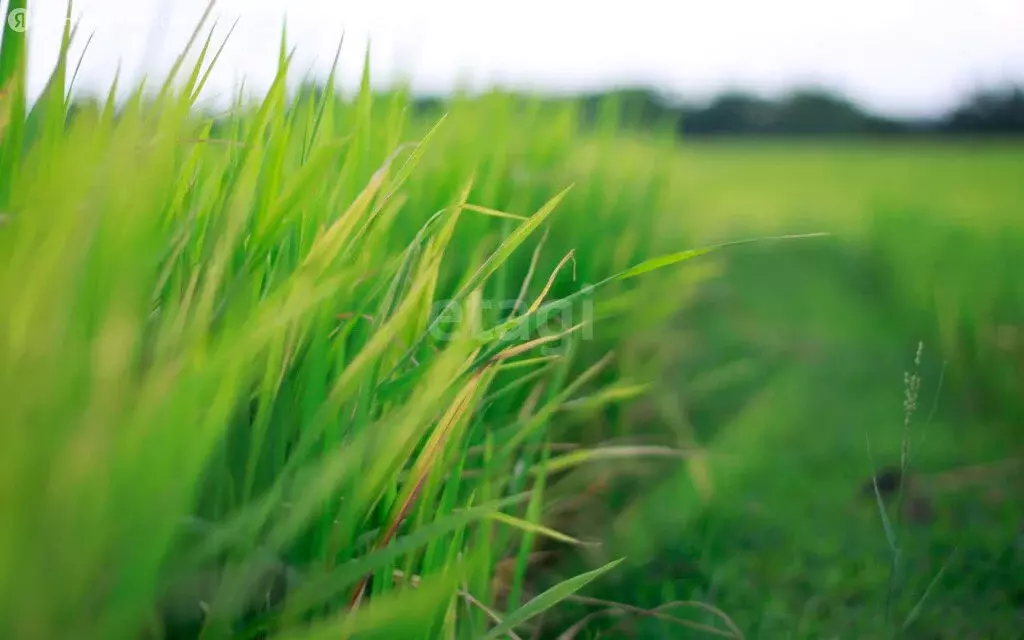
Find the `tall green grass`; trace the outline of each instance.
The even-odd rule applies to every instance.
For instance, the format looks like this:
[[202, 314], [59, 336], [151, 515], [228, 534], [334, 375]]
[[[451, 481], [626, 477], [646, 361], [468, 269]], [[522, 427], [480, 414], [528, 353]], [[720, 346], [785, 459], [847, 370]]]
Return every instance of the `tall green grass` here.
[[[864, 273], [869, 288], [863, 291], [891, 309], [893, 327], [925, 341], [947, 365], [955, 388], [971, 387], [990, 418], [1007, 419], [1019, 414], [1024, 362], [1024, 297], [1019, 282], [1024, 241], [1019, 218], [1024, 192], [1017, 178], [1024, 169], [1024, 157], [1015, 141], [936, 141], [887, 145], [879, 142], [726, 142], [685, 144], [670, 160], [675, 166], [670, 198], [686, 216], [683, 223], [694, 241], [706, 242], [727, 234], [821, 229], [833, 232], [851, 267]], [[643, 153], [643, 145], [629, 144], [620, 151], [624, 163]]]
[[[495, 96], [454, 100], [447, 115], [428, 126], [411, 118], [406, 93], [371, 94], [369, 62], [356, 95], [338, 95], [332, 73], [322, 92], [287, 93], [290, 49], [282, 36], [278, 75], [259, 105], [239, 101], [228, 115], [212, 119], [195, 105], [221, 44], [202, 34], [209, 10], [173, 74], [153, 92], [137, 86], [125, 102], [115, 101], [116, 82], [106, 99], [69, 116], [70, 25], [50, 85], [29, 109], [25, 97], [25, 34], [5, 29], [0, 57], [0, 209], [6, 218], [0, 230], [0, 404], [4, 409], [0, 472], [0, 636], [31, 638], [116, 638], [273, 633], [282, 637], [517, 638], [541, 612], [618, 565], [618, 558], [536, 595], [526, 580], [536, 539], [583, 544], [551, 527], [545, 516], [550, 484], [594, 460], [681, 457], [685, 433], [653, 443], [624, 442], [608, 406], [641, 393], [658, 372], [652, 333], [684, 303], [693, 275], [661, 269], [703, 253], [678, 251], [684, 236], [660, 210], [669, 175], [656, 164], [622, 177], [606, 137], [582, 166], [576, 152], [577, 114]], [[557, 446], [552, 440], [564, 433], [587, 448]]]
[[899, 305], [908, 319], [928, 331], [949, 364], [952, 378], [960, 386], [969, 390], [975, 410], [993, 419], [1005, 420], [1021, 413], [1024, 375], [1024, 301], [1019, 282], [1024, 235], [1013, 217], [1017, 212], [1006, 210], [1006, 221], [988, 220], [969, 223], [925, 216], [917, 212], [888, 211], [871, 219], [869, 229], [873, 256], [880, 268], [892, 274], [889, 294]]

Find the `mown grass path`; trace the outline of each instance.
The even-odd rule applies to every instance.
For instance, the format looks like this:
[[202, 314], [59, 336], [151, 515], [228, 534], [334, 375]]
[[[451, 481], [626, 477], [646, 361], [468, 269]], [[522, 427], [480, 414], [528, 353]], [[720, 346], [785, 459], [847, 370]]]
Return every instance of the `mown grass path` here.
[[[682, 566], [662, 584], [644, 583], [645, 568], [638, 567], [628, 591], [651, 607], [666, 597], [692, 597], [695, 583], [752, 638], [885, 637], [894, 626], [901, 626], [943, 566], [948, 564], [904, 637], [921, 638], [1018, 637], [1024, 605], [1024, 554], [1020, 550], [1022, 474], [949, 472], [970, 465], [1002, 461], [1020, 448], [1009, 429], [981, 422], [961, 406], [956, 389], [945, 386], [936, 397], [943, 367], [925, 343], [918, 406], [909, 430], [904, 429], [904, 371], [911, 371], [918, 340], [887, 304], [883, 282], [867, 271], [860, 257], [832, 239], [783, 247], [746, 247], [730, 253], [722, 276], [687, 318], [697, 339], [680, 374], [680, 400], [710, 449], [715, 496], [703, 511], [682, 496], [693, 495], [685, 472], [648, 497], [641, 516], [648, 531], [655, 531], [663, 550], [650, 556], [646, 569]], [[922, 473], [920, 492], [934, 510], [932, 523], [905, 517], [898, 541], [903, 550], [902, 579], [894, 588], [890, 624], [884, 621], [892, 556], [874, 496], [861, 493], [875, 466], [898, 465], [903, 440], [908, 433], [912, 470]], [[732, 370], [733, 374], [701, 390], [701, 373]]]

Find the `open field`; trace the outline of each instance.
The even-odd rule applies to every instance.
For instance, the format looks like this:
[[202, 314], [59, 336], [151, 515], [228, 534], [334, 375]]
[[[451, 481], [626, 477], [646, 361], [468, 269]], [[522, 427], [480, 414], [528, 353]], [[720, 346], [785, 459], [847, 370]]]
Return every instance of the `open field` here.
[[[919, 147], [876, 145], [683, 144], [674, 161], [673, 199], [697, 243], [728, 237], [823, 229], [836, 233], [832, 238], [795, 245], [736, 248], [722, 257], [723, 271], [679, 319], [687, 333], [672, 372], [658, 385], [665, 402], [676, 401], [708, 450], [714, 494], [706, 506], [694, 498], [692, 475], [682, 472], [619, 514], [619, 547], [640, 560], [623, 587], [605, 592], [607, 599], [631, 597], [643, 608], [703, 592], [752, 637], [884, 637], [892, 552], [872, 494], [861, 491], [874, 466], [898, 465], [904, 440], [909, 438], [911, 467], [921, 473], [918, 488], [934, 515], [904, 518], [902, 580], [895, 585], [891, 617], [901, 625], [928, 592], [907, 631], [908, 638], [1019, 637], [1024, 568], [1019, 539], [1024, 516], [1020, 404], [1022, 352], [1018, 340], [1021, 314], [1019, 210], [1024, 193], [1016, 177], [1024, 170], [1024, 149], [1010, 145], [934, 145]], [[917, 410], [906, 428], [904, 371], [913, 373], [918, 342], [923, 342]], [[639, 637], [660, 637], [652, 624], [639, 630]], [[672, 625], [662, 625], [666, 637], [680, 637]]]
[[[498, 95], [453, 100], [438, 120], [412, 120], [404, 93], [346, 95], [284, 92], [287, 56], [264, 102], [212, 119], [192, 107], [215, 46], [160, 94], [78, 105], [70, 117], [63, 64], [44, 98], [25, 113], [23, 39], [7, 31], [0, 54], [0, 328], [0, 406], [4, 407], [0, 481], [0, 637], [105, 638], [206, 637], [375, 638], [621, 637], [628, 621], [637, 637], [884, 637], [902, 625], [912, 638], [1015, 638], [1024, 606], [1021, 408], [1024, 354], [1024, 290], [1019, 285], [1024, 245], [1024, 148], [1012, 145], [706, 145], [621, 135], [610, 104], [602, 127], [583, 131], [577, 110]], [[875, 468], [897, 464], [908, 445], [910, 482], [883, 519], [874, 492], [861, 490]], [[822, 231], [833, 235], [739, 243], [703, 254], [685, 251], [729, 240]], [[623, 615], [610, 602], [643, 608], [643, 615]]]

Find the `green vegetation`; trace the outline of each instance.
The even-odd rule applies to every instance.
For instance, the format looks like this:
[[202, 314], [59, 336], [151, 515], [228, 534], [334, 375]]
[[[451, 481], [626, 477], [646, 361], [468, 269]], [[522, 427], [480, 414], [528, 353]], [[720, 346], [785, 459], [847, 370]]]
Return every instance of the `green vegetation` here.
[[735, 90], [722, 93], [705, 104], [681, 103], [654, 90], [643, 88], [623, 88], [575, 97], [588, 110], [595, 110], [611, 96], [623, 106], [626, 124], [647, 128], [655, 123], [669, 123], [676, 132], [686, 137], [744, 136], [766, 138], [829, 138], [836, 139], [865, 137], [909, 140], [942, 137], [951, 139], [1020, 137], [1024, 130], [1024, 87], [1010, 85], [992, 87], [976, 92], [947, 113], [934, 118], [895, 117], [872, 113], [840, 94], [825, 88], [814, 86], [796, 88], [779, 97], [766, 97]]
[[[548, 485], [595, 459], [681, 456], [674, 446], [614, 443], [615, 429], [588, 429], [587, 414], [642, 392], [647, 362], [614, 359], [636, 330], [654, 326], [682, 300], [639, 306], [636, 299], [681, 283], [677, 270], [664, 270], [697, 254], [683, 251], [646, 263], [658, 246], [683, 248], [669, 230], [634, 224], [634, 212], [657, 206], [650, 176], [615, 203], [624, 181], [579, 184], [570, 194], [565, 176], [543, 173], [569, 159], [575, 145], [572, 113], [516, 113], [505, 99], [454, 105], [446, 119], [426, 127], [408, 120], [406, 95], [372, 96], [367, 75], [358, 96], [289, 99], [284, 90], [289, 51], [282, 41], [280, 74], [261, 105], [243, 105], [216, 124], [191, 109], [217, 47], [200, 41], [200, 60], [177, 85], [66, 115], [67, 45], [44, 98], [24, 117], [24, 36], [5, 33], [4, 209], [2, 396], [5, 418], [2, 576], [4, 636], [114, 638], [161, 632], [257, 633], [265, 625], [288, 637], [499, 637], [618, 564], [617, 558], [527, 599], [523, 580], [535, 538], [577, 543], [540, 522]], [[578, 447], [551, 447], [548, 428], [557, 416]], [[497, 566], [508, 558], [514, 563], [499, 581]]]
[[[1018, 284], [1022, 261], [1019, 210], [1024, 202], [1024, 153], [1014, 145], [935, 145], [690, 143], [676, 153], [671, 199], [696, 245], [732, 236], [823, 230], [834, 233], [829, 239], [783, 246], [753, 245], [724, 253], [721, 274], [705, 286], [679, 318], [672, 365], [645, 400], [667, 409], [661, 421], [685, 420], [706, 450], [712, 497], [702, 508], [693, 508], [693, 473], [683, 471], [608, 516], [616, 533], [607, 547], [627, 556], [630, 565], [599, 583], [591, 593], [644, 608], [679, 599], [700, 599], [721, 608], [748, 637], [885, 637], [911, 619], [903, 638], [1019, 638], [1024, 566], [1020, 535], [1024, 520], [1020, 396], [1024, 359], [1020, 334], [1024, 305]], [[897, 580], [890, 579], [893, 554], [869, 481], [873, 468], [898, 466], [905, 441], [909, 443], [911, 485], [903, 499], [908, 508], [900, 524], [893, 503], [890, 515], [901, 553]], [[905, 372], [918, 374], [916, 410], [905, 427]], [[683, 637], [672, 624], [635, 626], [636, 637]], [[625, 163], [644, 146], [624, 144], [620, 156]], [[563, 608], [568, 621], [580, 617], [584, 608]], [[924, 343], [920, 369], [913, 365], [919, 341]]]
[[[368, 62], [359, 92], [285, 92], [289, 45], [282, 39], [279, 75], [262, 102], [213, 117], [193, 108], [219, 43], [201, 40], [198, 61], [149, 94], [140, 87], [127, 102], [68, 103], [70, 30], [50, 87], [26, 109], [24, 35], [7, 29], [0, 52], [0, 327], [0, 402], [4, 412], [0, 470], [0, 636], [31, 638], [249, 637], [340, 638], [620, 637], [629, 624], [637, 637], [882, 637], [904, 625], [909, 637], [1012, 637], [1020, 623], [1024, 561], [1019, 540], [1021, 471], [1009, 465], [948, 480], [931, 472], [1018, 457], [1024, 292], [1015, 286], [1024, 240], [1016, 210], [1024, 203], [1024, 156], [1016, 146], [687, 145], [668, 135], [623, 135], [618, 103], [603, 102], [594, 123], [583, 107], [497, 94], [453, 98], [436, 120], [413, 113], [407, 92], [370, 93]], [[934, 512], [888, 511], [860, 487], [876, 467], [897, 464], [907, 446], [913, 478], [898, 501]], [[737, 240], [821, 232], [832, 236], [733, 244], [723, 251], [696, 250]]]

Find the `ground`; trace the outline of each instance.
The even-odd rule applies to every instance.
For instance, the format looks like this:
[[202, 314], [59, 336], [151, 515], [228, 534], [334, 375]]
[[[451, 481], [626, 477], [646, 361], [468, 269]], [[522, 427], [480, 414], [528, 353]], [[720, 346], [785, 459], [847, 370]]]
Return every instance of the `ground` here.
[[[1024, 638], [1023, 453], [1012, 414], [979, 414], [944, 372], [942, 351], [898, 299], [899, 292], [857, 239], [856, 216], [918, 196], [919, 207], [944, 205], [943, 215], [999, 217], [1010, 205], [1016, 187], [984, 173], [989, 156], [976, 156], [974, 166], [941, 149], [908, 165], [906, 149], [895, 153], [896, 158], [868, 165], [864, 148], [833, 155], [805, 150], [762, 157], [700, 147], [685, 157], [694, 174], [679, 179], [694, 191], [693, 199], [719, 214], [717, 229], [707, 222], [704, 233], [712, 236], [732, 227], [746, 206], [751, 217], [760, 202], [772, 210], [762, 228], [785, 231], [787, 210], [796, 227], [807, 223], [817, 205], [836, 217], [818, 216], [823, 226], [839, 229], [838, 237], [730, 249], [722, 260], [724, 270], [682, 320], [693, 338], [674, 378], [680, 404], [709, 451], [715, 494], [704, 507], [694, 500], [691, 474], [684, 470], [649, 494], [629, 513], [637, 527], [615, 538], [615, 548], [637, 560], [616, 583], [594, 588], [599, 597], [650, 607], [675, 599], [705, 598], [730, 616], [748, 638], [883, 638], [906, 623], [904, 638]], [[873, 491], [863, 491], [874, 469], [899, 464], [904, 441], [908, 442], [913, 485], [903, 502], [916, 509], [901, 519], [889, 511], [901, 557], [890, 597], [893, 554]], [[650, 622], [634, 637], [702, 637], [700, 633]], [[910, 425], [905, 427], [906, 373], [916, 372], [921, 381]], [[885, 182], [883, 172], [902, 165], [915, 183]], [[787, 175], [828, 180], [831, 192], [819, 183], [775, 183]], [[928, 192], [926, 176], [948, 178]], [[913, 365], [919, 344], [923, 344], [921, 367]], [[974, 176], [958, 174], [957, 167], [973, 167]], [[844, 165], [851, 181], [839, 186]], [[687, 617], [711, 624], [713, 616]]]

